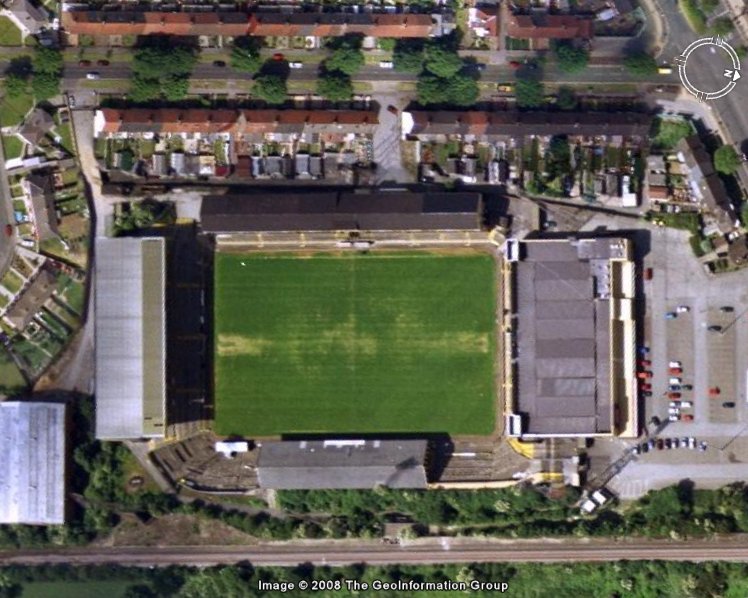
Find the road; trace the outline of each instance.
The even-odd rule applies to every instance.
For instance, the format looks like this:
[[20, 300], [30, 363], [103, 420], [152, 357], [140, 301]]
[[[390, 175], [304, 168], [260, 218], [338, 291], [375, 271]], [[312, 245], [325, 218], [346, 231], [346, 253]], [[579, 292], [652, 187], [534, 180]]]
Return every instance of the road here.
[[[711, 110], [720, 126], [722, 135], [726, 142], [734, 144], [739, 151], [748, 153], [748, 111], [745, 107], [748, 103], [748, 72], [738, 83], [736, 88], [725, 97], [708, 102], [707, 106]], [[666, 19], [667, 40], [659, 59], [674, 65], [674, 60], [694, 41], [702, 37], [708, 37], [708, 34], [702, 35], [695, 34], [690, 28], [680, 12], [670, 0], [653, 0], [659, 8], [662, 17]], [[722, 51], [718, 50], [714, 53], [707, 51], [697, 51], [691, 54], [687, 63], [687, 70], [690, 78], [693, 72], [698, 78], [699, 87], [708, 92], [721, 89], [726, 83], [723, 72], [726, 65]], [[744, 187], [748, 187], [748, 169], [744, 167], [738, 172]], [[742, 45], [741, 41], [735, 40], [734, 46]]]
[[0, 553], [0, 562], [4, 565], [16, 564], [69, 563], [74, 565], [115, 563], [126, 566], [159, 566], [178, 565], [207, 566], [250, 561], [253, 565], [278, 566], [296, 566], [303, 563], [334, 566], [361, 563], [376, 565], [430, 564], [481, 562], [530, 562], [545, 563], [608, 562], [622, 560], [717, 561], [748, 562], [748, 544], [742, 535], [739, 540], [729, 539], [723, 541], [697, 540], [682, 542], [639, 539], [629, 541], [578, 539], [523, 541], [486, 541], [445, 538], [404, 545], [393, 545], [370, 541], [311, 541], [282, 544], [265, 543], [254, 546], [113, 547], [99, 547], [41, 550], [29, 550]]

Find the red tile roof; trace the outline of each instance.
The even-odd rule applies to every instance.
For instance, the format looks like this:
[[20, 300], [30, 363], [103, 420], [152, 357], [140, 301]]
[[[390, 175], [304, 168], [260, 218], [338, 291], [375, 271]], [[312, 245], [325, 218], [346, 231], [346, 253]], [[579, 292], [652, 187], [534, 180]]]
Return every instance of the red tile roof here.
[[100, 114], [103, 118], [102, 133], [124, 132], [136, 134], [145, 132], [164, 133], [233, 133], [242, 134], [271, 132], [277, 130], [287, 131], [302, 130], [307, 127], [329, 128], [333, 132], [338, 126], [348, 128], [370, 127], [378, 124], [378, 115], [376, 111], [336, 110], [242, 110], [170, 109], [101, 109]]
[[512, 38], [525, 39], [572, 39], [576, 38], [589, 39], [593, 37], [593, 19], [567, 15], [511, 15], [507, 24], [507, 35]]

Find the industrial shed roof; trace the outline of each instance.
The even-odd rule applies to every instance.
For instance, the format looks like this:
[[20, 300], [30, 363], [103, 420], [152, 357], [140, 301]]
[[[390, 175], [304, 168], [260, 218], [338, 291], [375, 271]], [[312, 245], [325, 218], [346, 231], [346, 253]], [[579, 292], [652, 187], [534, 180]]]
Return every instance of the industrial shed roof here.
[[163, 238], [103, 238], [96, 241], [95, 299], [96, 350], [96, 437], [102, 439], [120, 439], [164, 436], [165, 422], [165, 243]]
[[61, 403], [50, 403], [7, 401], [0, 403], [0, 451], [3, 457], [0, 461], [0, 523], [45, 524], [63, 524], [65, 519], [65, 405]]
[[292, 441], [262, 442], [258, 463], [258, 478], [261, 487], [277, 489], [354, 488], [373, 488], [379, 486], [394, 488], [425, 488], [427, 480], [424, 465], [427, 444], [426, 440], [328, 440], [324, 441]]

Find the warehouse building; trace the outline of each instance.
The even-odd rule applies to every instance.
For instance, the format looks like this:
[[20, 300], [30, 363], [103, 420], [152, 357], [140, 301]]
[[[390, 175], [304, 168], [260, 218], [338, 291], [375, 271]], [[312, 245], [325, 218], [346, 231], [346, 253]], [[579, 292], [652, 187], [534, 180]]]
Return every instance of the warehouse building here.
[[6, 401], [0, 403], [0, 450], [3, 456], [0, 466], [0, 524], [24, 524], [45, 525], [66, 523], [66, 477], [65, 404], [58, 403]]
[[216, 234], [242, 232], [280, 231], [393, 230], [460, 230], [481, 231], [483, 218], [481, 194], [473, 192], [444, 192], [422, 193], [404, 191], [382, 192], [372, 193], [330, 192], [207, 196], [202, 200], [201, 219], [203, 231]]
[[370, 489], [382, 486], [390, 488], [425, 488], [427, 483], [425, 462], [427, 440], [334, 440], [312, 441], [288, 441], [262, 442], [257, 469], [260, 488], [276, 489]]
[[586, 238], [509, 240], [506, 245], [507, 265], [505, 272], [506, 288], [514, 290], [505, 297], [505, 329], [507, 333], [505, 370], [507, 374], [507, 427], [509, 435], [533, 438], [548, 437], [637, 436], [637, 416], [635, 364], [634, 268], [632, 244], [627, 238]]
[[101, 238], [96, 241], [95, 293], [96, 381], [96, 437], [105, 440], [115, 440], [164, 437], [165, 428], [166, 379], [165, 374], [165, 243], [163, 238]]

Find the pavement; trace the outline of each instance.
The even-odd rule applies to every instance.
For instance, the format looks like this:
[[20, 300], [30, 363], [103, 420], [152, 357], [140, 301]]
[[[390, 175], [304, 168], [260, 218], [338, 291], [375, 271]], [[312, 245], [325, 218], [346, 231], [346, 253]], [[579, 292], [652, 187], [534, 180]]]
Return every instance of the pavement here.
[[652, 540], [642, 538], [618, 540], [610, 538], [514, 540], [443, 538], [432, 538], [393, 545], [369, 540], [335, 541], [298, 541], [283, 543], [261, 543], [250, 546], [107, 547], [65, 548], [34, 550], [17, 550], [0, 554], [0, 562], [5, 566], [15, 564], [33, 565], [67, 563], [75, 565], [116, 563], [123, 566], [207, 566], [250, 561], [254, 566], [295, 566], [306, 563], [317, 565], [339, 566], [363, 563], [374, 565], [427, 564], [487, 562], [527, 562], [550, 563], [603, 562], [629, 560], [710, 561], [748, 562], [748, 543], [742, 534], [728, 538], [684, 541]]
[[7, 172], [5, 168], [5, 158], [2, 143], [0, 143], [0, 205], [0, 238], [0, 278], [2, 278], [9, 267], [15, 253], [15, 249], [18, 238], [15, 226], [12, 229], [12, 234], [10, 237], [6, 236], [5, 231], [6, 225], [15, 223], [13, 211], [12, 198]]

